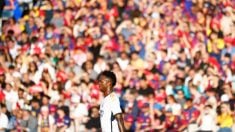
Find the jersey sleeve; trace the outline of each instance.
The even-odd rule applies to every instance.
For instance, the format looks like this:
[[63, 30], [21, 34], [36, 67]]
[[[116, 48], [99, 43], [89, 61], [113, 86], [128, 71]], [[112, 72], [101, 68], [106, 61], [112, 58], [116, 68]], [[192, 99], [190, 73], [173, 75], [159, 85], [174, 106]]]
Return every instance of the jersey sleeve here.
[[119, 114], [117, 113], [122, 113], [121, 107], [120, 106], [120, 102], [117, 96], [112, 96], [111, 99], [110, 103], [111, 101], [111, 111], [113, 114], [114, 115]]

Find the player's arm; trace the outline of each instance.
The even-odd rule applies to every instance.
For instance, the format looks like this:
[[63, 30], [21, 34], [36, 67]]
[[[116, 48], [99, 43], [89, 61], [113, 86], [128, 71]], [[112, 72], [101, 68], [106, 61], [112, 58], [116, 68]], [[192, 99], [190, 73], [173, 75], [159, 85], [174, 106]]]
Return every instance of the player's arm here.
[[115, 115], [115, 117], [118, 123], [118, 125], [120, 132], [125, 132], [124, 122], [123, 117], [121, 113], [119, 113]]

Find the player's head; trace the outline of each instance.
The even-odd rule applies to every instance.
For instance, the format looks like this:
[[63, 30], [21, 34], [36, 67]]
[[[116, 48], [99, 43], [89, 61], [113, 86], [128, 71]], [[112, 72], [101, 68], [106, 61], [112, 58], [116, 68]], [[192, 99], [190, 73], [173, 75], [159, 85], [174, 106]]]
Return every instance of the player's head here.
[[99, 86], [102, 92], [104, 92], [108, 89], [106, 88], [113, 88], [116, 84], [116, 77], [114, 73], [110, 71], [104, 71], [100, 73], [98, 77]]

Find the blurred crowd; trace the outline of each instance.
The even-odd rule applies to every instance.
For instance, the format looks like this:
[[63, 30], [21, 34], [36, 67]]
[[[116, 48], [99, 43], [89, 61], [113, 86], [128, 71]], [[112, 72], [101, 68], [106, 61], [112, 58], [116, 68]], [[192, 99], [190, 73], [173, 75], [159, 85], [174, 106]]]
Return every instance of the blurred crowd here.
[[96, 79], [100, 71], [111, 70], [117, 75], [117, 84], [114, 89], [120, 98], [121, 104], [124, 114], [125, 125], [128, 131], [190, 131], [209, 131], [232, 132], [235, 124], [235, 14], [235, 0], [230, 0], [5, 0], [5, 5], [1, 13], [2, 17], [0, 47], [0, 132], [7, 130], [15, 132], [27, 131], [31, 132], [76, 131], [100, 131], [99, 110], [99, 104], [103, 96], [99, 90]]

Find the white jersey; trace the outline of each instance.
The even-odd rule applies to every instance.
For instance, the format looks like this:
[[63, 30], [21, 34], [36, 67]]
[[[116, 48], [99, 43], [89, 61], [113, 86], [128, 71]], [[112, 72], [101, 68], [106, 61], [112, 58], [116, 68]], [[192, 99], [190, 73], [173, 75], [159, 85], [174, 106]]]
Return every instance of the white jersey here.
[[115, 118], [112, 118], [114, 117], [110, 115], [115, 115], [122, 112], [120, 107], [120, 103], [118, 98], [116, 94], [114, 93], [112, 93], [110, 94], [103, 99], [100, 106], [100, 116], [102, 132], [119, 132], [118, 124]]

